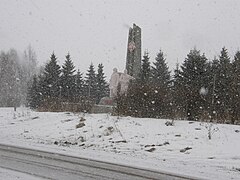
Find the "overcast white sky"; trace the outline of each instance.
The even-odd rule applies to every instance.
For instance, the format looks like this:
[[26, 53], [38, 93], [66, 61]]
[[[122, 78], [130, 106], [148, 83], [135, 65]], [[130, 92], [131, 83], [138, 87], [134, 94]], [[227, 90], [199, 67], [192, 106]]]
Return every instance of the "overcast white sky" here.
[[223, 46], [227, 47], [232, 57], [239, 48], [240, 44], [240, 0], [1, 0], [0, 7], [0, 50], [7, 50], [12, 47], [22, 52], [30, 43], [35, 50], [38, 58], [39, 64], [45, 63], [49, 58], [54, 50], [61, 65], [65, 58], [65, 56], [69, 51], [76, 66], [81, 71], [85, 73], [92, 61], [95, 66], [102, 62], [105, 67], [105, 72], [108, 77], [110, 76], [114, 67], [118, 67], [119, 71], [123, 71], [125, 65], [128, 29], [134, 22], [142, 28], [142, 50], [148, 49], [152, 62], [160, 48], [164, 51], [169, 66], [172, 70], [178, 60], [181, 64], [189, 51], [195, 46], [203, 52], [205, 52], [207, 57], [212, 58], [219, 53]]

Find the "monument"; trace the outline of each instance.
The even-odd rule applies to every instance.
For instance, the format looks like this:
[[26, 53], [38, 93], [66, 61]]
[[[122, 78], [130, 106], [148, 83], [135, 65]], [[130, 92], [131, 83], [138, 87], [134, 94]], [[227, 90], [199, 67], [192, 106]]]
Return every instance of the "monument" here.
[[127, 51], [126, 66], [127, 74], [136, 78], [138, 77], [141, 69], [141, 28], [135, 24], [133, 24], [133, 28], [130, 28], [129, 31], [128, 40]]
[[111, 76], [110, 83], [109, 88], [110, 86], [110, 98], [113, 98], [117, 96], [118, 86], [120, 86], [120, 94], [123, 94], [127, 92], [128, 86], [131, 79], [135, 79], [139, 76], [141, 69], [141, 28], [135, 24], [133, 24], [133, 28], [130, 27], [129, 31], [128, 40], [127, 52], [126, 67], [124, 73], [122, 73], [118, 72], [116, 68], [113, 69], [113, 73]]
[[111, 76], [109, 84], [110, 92], [110, 97], [103, 97], [98, 105], [94, 105], [91, 111], [93, 113], [108, 113], [112, 111], [112, 107], [114, 103], [114, 100], [118, 93], [118, 90], [121, 95], [122, 95], [127, 93], [128, 85], [129, 87], [130, 80], [135, 79], [139, 76], [141, 69], [141, 28], [135, 24], [133, 24], [133, 28], [129, 28], [128, 42], [127, 49], [126, 68], [124, 71], [124, 73], [118, 72], [116, 68], [113, 69], [113, 72]]
[[116, 68], [113, 69], [113, 75], [112, 73], [109, 86], [110, 90], [110, 98], [113, 98], [117, 96], [118, 90], [121, 95], [126, 93], [127, 91], [130, 80], [134, 79], [135, 78], [127, 74], [127, 70], [124, 71], [124, 73], [118, 72]]

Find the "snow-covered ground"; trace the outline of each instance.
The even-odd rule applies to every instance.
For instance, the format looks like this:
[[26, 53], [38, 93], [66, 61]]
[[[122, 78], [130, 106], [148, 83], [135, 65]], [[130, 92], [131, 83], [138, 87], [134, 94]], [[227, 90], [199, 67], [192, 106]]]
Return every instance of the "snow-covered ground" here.
[[[59, 113], [43, 112], [35, 112], [25, 108], [18, 108], [17, 112], [13, 112], [13, 108], [0, 108], [0, 137], [1, 143], [29, 147], [78, 156], [113, 162], [121, 164], [126, 164], [151, 169], [167, 171], [209, 179], [240, 179], [240, 126], [217, 124], [213, 124], [212, 129], [212, 139], [208, 140], [208, 129], [211, 124], [197, 122], [181, 121], [175, 121], [173, 126], [166, 126], [165, 123], [168, 120], [160, 119], [123, 117], [118, 118], [107, 114], [76, 114], [64, 112]], [[77, 129], [75, 125], [79, 125]]]

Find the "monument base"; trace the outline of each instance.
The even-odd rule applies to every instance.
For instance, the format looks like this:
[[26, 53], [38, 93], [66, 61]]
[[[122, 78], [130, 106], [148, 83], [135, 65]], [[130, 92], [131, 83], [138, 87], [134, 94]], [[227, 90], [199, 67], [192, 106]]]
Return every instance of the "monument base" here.
[[114, 104], [113, 98], [109, 97], [104, 97], [100, 100], [99, 104], [94, 105], [91, 110], [90, 113], [112, 113], [112, 111]]

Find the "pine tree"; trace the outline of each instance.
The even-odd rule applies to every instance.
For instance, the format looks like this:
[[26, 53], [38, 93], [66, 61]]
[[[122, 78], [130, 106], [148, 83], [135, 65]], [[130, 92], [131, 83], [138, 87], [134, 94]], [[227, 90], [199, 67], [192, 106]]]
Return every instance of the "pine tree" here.
[[229, 88], [230, 89], [230, 93], [231, 99], [230, 97], [231, 103], [230, 101], [231, 107], [231, 115], [232, 113], [231, 122], [233, 125], [236, 121], [240, 122], [239, 120], [240, 118], [240, 51], [237, 51], [234, 57], [234, 59], [232, 65], [232, 70], [231, 85]]
[[160, 50], [155, 59], [155, 62], [153, 62], [153, 65], [151, 69], [152, 73], [152, 80], [155, 84], [166, 87], [169, 87], [170, 83], [170, 72], [165, 59], [162, 51]]
[[224, 47], [223, 47], [220, 54], [219, 58], [219, 62], [218, 67], [216, 72], [215, 89], [215, 101], [214, 101], [216, 109], [217, 117], [219, 119], [226, 119], [226, 117], [229, 113], [230, 109], [230, 103], [231, 99], [230, 94], [230, 90], [229, 86], [231, 83], [231, 78], [232, 70], [231, 65], [230, 58], [228, 55], [227, 49]]
[[158, 92], [154, 94], [154, 99], [156, 99], [155, 106], [154, 110], [155, 109], [158, 113], [159, 118], [160, 117], [164, 117], [165, 118], [170, 116], [172, 107], [171, 106], [170, 91], [171, 93], [170, 85], [171, 81], [170, 80], [170, 72], [168, 67], [166, 63], [166, 59], [165, 59], [162, 51], [160, 50], [155, 59], [155, 62], [153, 62], [153, 66], [151, 68], [151, 82], [152, 82], [156, 92]]
[[91, 63], [89, 67], [88, 72], [86, 74], [86, 78], [85, 82], [86, 90], [87, 97], [88, 97], [93, 100], [96, 101], [97, 89], [96, 74], [94, 69], [94, 65]]
[[109, 92], [109, 88], [107, 83], [105, 79], [106, 78], [103, 71], [103, 66], [104, 65], [100, 64], [98, 66], [98, 72], [96, 76], [97, 88], [97, 97], [96, 95], [97, 101], [96, 99], [97, 104], [100, 102], [101, 98], [108, 96]]
[[151, 70], [150, 72], [150, 64], [149, 59], [150, 59], [148, 54], [149, 53], [145, 51], [142, 61], [142, 65], [140, 77], [141, 78], [141, 82], [144, 83], [149, 82]]
[[29, 89], [28, 92], [27, 97], [28, 105], [31, 109], [35, 109], [38, 108], [41, 103], [41, 96], [39, 92], [38, 86], [38, 82], [37, 77], [35, 74], [33, 77], [32, 84]]
[[176, 118], [182, 119], [185, 118], [185, 113], [184, 109], [185, 109], [184, 97], [184, 89], [183, 91], [184, 86], [182, 80], [181, 82], [180, 70], [179, 63], [176, 64], [176, 69], [174, 70], [173, 81], [173, 86], [171, 90], [172, 101], [173, 105], [173, 116]]
[[47, 91], [46, 93], [45, 89], [47, 86], [48, 88], [47, 83], [45, 80], [44, 74], [42, 71], [38, 76], [37, 78], [38, 82], [38, 88], [39, 100], [38, 107], [41, 107], [43, 102], [45, 101], [43, 100], [47, 98]]
[[61, 95], [63, 98], [68, 100], [68, 101], [73, 99], [73, 94], [75, 83], [75, 76], [74, 78], [75, 67], [72, 61], [69, 52], [66, 56], [66, 59], [63, 65], [62, 66], [61, 84]]
[[203, 111], [205, 107], [206, 109], [206, 104], [205, 95], [207, 94], [208, 84], [207, 63], [207, 59], [204, 54], [202, 55], [201, 55], [199, 51], [195, 49], [191, 50], [180, 69], [179, 74], [176, 84], [177, 82], [179, 86], [177, 91], [181, 91], [182, 98], [182, 102], [179, 102], [181, 107], [183, 107], [187, 117], [190, 120], [197, 120], [199, 119], [200, 111]]
[[42, 79], [40, 80], [42, 83], [43, 87], [40, 87], [42, 91], [41, 93], [42, 93], [44, 99], [47, 98], [58, 98], [60, 94], [60, 79], [61, 69], [57, 62], [57, 59], [54, 53], [54, 51], [51, 56], [50, 60], [45, 66]]
[[216, 86], [216, 82], [217, 74], [219, 70], [219, 61], [215, 56], [214, 59], [212, 61], [208, 61], [207, 64], [206, 68], [206, 72], [208, 75], [206, 78], [206, 82], [208, 82], [208, 92], [205, 96], [206, 101], [206, 105], [205, 109], [208, 113], [208, 118], [210, 118], [210, 121], [217, 118], [216, 115], [216, 107], [215, 105], [217, 101]]
[[85, 89], [84, 85], [84, 81], [82, 77], [82, 73], [78, 70], [76, 75], [75, 76], [75, 82], [74, 93], [75, 101], [77, 101], [82, 97], [84, 96], [84, 90], [85, 92], [84, 87]]

